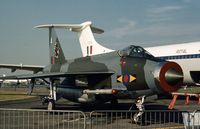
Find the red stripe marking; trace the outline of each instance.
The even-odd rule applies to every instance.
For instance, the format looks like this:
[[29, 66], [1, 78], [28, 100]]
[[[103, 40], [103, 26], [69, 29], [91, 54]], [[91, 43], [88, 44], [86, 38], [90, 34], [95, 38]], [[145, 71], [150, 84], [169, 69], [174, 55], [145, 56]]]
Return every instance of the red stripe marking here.
[[127, 75], [123, 75], [123, 81], [124, 83], [128, 83], [129, 81], [129, 75], [125, 74]]
[[92, 54], [92, 46], [90, 46], [90, 54]]
[[200, 104], [200, 95], [198, 99], [198, 104]]
[[54, 58], [54, 56], [52, 56], [52, 64], [54, 64], [55, 63]]
[[125, 59], [123, 58], [121, 58], [120, 61], [121, 67], [124, 67], [126, 63]]

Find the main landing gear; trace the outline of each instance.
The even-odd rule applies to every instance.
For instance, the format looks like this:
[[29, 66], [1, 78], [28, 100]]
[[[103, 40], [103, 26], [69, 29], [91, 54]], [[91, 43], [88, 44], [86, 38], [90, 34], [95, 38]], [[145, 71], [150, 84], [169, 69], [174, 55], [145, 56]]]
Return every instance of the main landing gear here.
[[53, 99], [49, 99], [48, 106], [48, 108], [46, 109], [50, 110], [54, 110], [55, 108], [55, 101]]
[[48, 104], [48, 105], [47, 109], [50, 110], [54, 110], [55, 108], [55, 102], [57, 99], [56, 92], [56, 88], [57, 88], [55, 84], [54, 86], [54, 81], [56, 80], [50, 79], [49, 88], [50, 86], [50, 91], [49, 96], [47, 96], [43, 98], [42, 99], [42, 104]]
[[54, 110], [55, 108], [55, 100], [50, 98], [50, 96], [46, 96], [42, 98], [42, 104], [45, 105], [47, 104], [48, 105], [47, 109], [50, 110]]

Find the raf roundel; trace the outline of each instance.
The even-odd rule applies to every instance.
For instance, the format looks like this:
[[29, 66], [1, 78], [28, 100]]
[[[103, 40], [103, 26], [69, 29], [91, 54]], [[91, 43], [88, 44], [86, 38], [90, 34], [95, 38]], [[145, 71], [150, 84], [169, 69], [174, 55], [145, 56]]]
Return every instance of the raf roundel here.
[[130, 75], [125, 74], [124, 76], [123, 74], [123, 83], [128, 83], [130, 79], [129, 75], [130, 77]]
[[127, 85], [127, 84], [136, 80], [136, 77], [133, 75], [125, 74], [123, 75], [118, 75], [117, 78], [117, 82], [122, 83], [125, 85]]

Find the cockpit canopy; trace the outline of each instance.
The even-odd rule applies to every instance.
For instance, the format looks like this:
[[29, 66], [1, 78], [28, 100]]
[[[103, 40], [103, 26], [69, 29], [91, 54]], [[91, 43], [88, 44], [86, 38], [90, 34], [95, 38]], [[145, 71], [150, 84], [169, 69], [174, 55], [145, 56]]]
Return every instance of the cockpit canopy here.
[[143, 48], [139, 46], [130, 45], [130, 46], [118, 51], [119, 55], [122, 57], [138, 57], [149, 58], [151, 59], [156, 58], [148, 52]]

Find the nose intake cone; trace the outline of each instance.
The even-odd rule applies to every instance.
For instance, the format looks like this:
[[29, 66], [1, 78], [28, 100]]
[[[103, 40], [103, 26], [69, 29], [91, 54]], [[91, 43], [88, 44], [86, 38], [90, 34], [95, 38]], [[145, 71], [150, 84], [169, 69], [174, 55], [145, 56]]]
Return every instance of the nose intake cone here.
[[154, 72], [157, 73], [155, 77], [159, 79], [156, 79], [159, 81], [159, 85], [161, 89], [165, 92], [171, 93], [172, 92], [176, 92], [183, 84], [183, 74], [182, 69], [177, 63], [173, 62], [164, 62], [159, 65], [160, 67], [158, 72]]
[[171, 68], [167, 70], [165, 74], [165, 78], [166, 82], [170, 85], [175, 85], [180, 82], [183, 78], [183, 73], [178, 71], [173, 68]]

